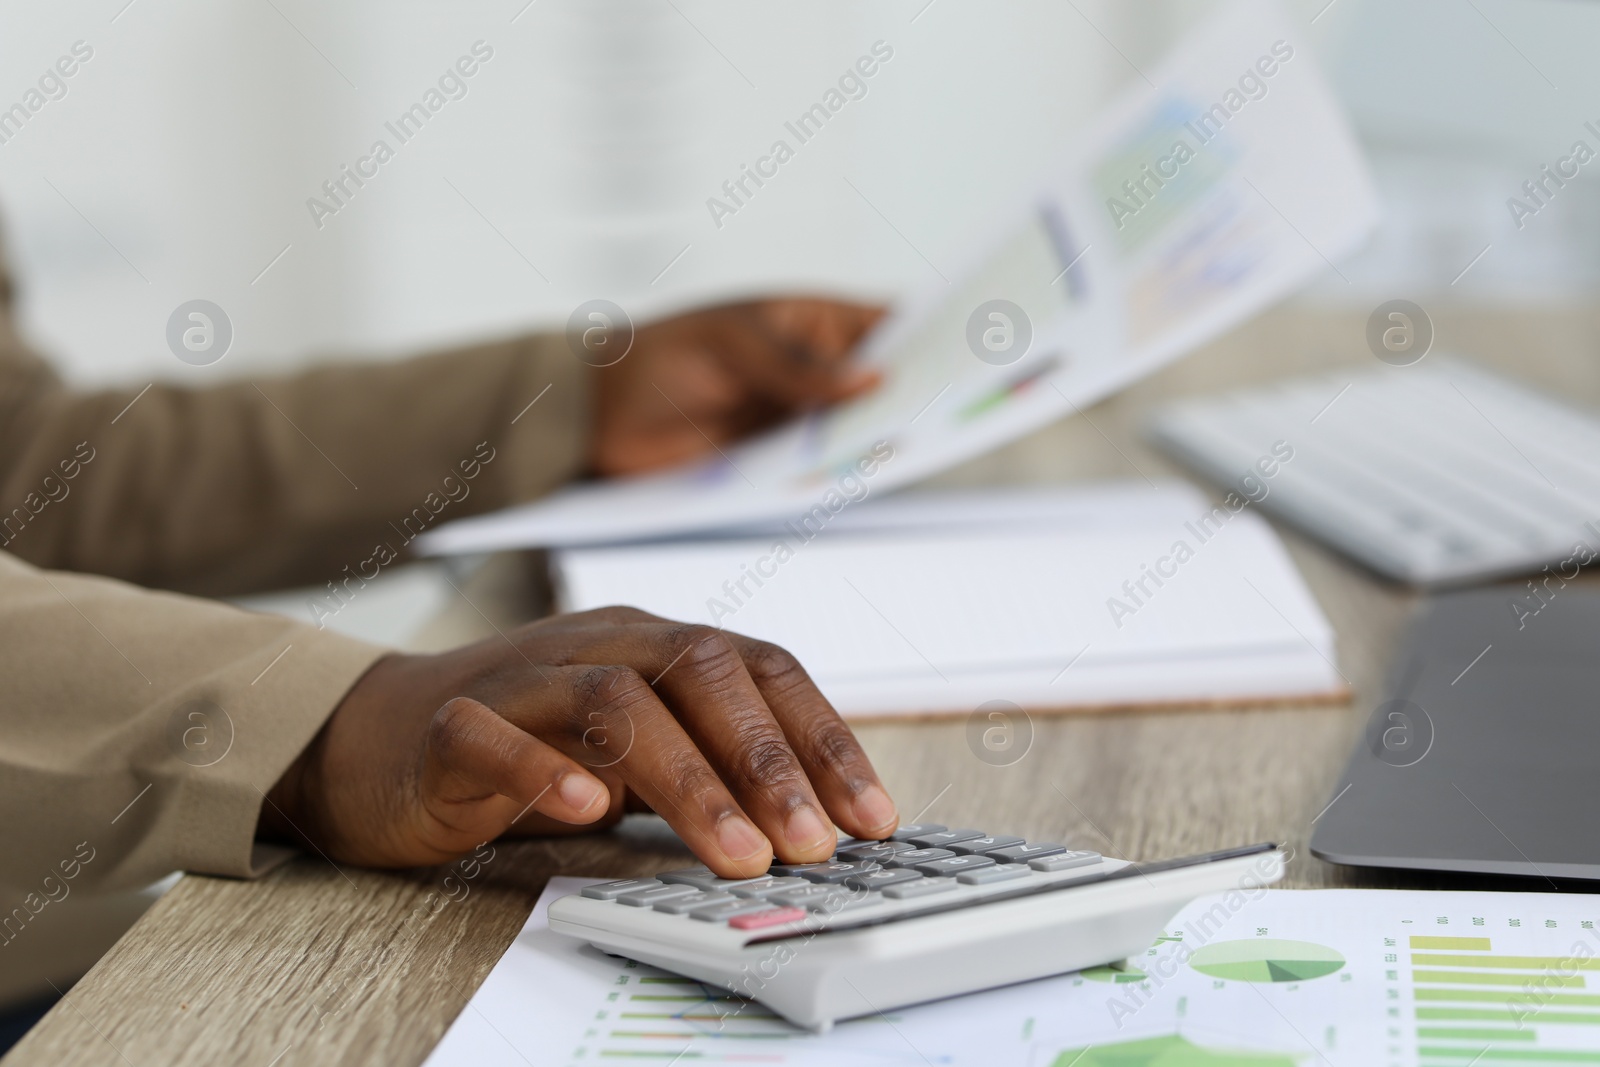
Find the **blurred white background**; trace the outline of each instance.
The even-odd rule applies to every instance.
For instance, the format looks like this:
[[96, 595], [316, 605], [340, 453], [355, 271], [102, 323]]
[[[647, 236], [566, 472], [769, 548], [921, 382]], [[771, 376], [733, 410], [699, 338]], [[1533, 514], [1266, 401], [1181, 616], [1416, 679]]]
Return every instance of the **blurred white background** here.
[[[577, 302], [612, 297], [637, 315], [754, 290], [801, 287], [889, 298], [937, 278], [928, 264], [953, 263], [972, 232], [1038, 179], [1075, 128], [1214, 4], [1200, 0], [1050, 0], [758, 3], [742, 0], [475, 0], [454, 3], [282, 0], [99, 0], [70, 4], [8, 2], [0, 11], [0, 108], [12, 105], [80, 39], [94, 55], [0, 150], [0, 200], [29, 333], [78, 382], [256, 375], [335, 354], [385, 359], [438, 343], [559, 324]], [[1323, 58], [1373, 156], [1388, 214], [1370, 249], [1303, 299], [1373, 303], [1396, 296], [1525, 302], [1586, 297], [1600, 277], [1600, 202], [1590, 167], [1519, 232], [1504, 202], [1600, 120], [1599, 3], [1557, 0], [1285, 0], [1308, 47]], [[894, 49], [869, 86], [737, 213], [715, 226], [705, 200], [761, 153], [879, 39]], [[384, 129], [480, 39], [494, 57], [338, 214], [315, 226], [305, 201], [380, 138], [399, 143]], [[164, 348], [163, 327], [174, 306], [199, 296], [222, 304], [236, 325], [233, 352], [212, 368], [182, 365]]]

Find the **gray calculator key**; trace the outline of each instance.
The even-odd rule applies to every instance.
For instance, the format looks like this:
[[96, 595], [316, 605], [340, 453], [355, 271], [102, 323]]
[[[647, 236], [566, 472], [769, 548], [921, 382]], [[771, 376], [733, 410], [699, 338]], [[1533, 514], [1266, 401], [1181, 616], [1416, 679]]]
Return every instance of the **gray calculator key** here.
[[881, 868], [880, 863], [874, 860], [864, 861], [838, 861], [800, 871], [800, 877], [810, 882], [821, 884], [841, 884], [851, 877]]
[[1044, 872], [1054, 872], [1103, 862], [1103, 855], [1089, 851], [1069, 851], [1045, 857], [1031, 860], [1028, 865], [1034, 870]]
[[604, 900], [614, 900], [623, 894], [664, 884], [653, 878], [634, 878], [588, 886], [581, 891], [581, 895], [586, 898]]
[[923, 874], [930, 876], [951, 876], [970, 870], [994, 865], [996, 861], [988, 856], [952, 856], [917, 864], [915, 869]]
[[837, 897], [810, 909], [833, 914], [878, 905], [884, 903], [883, 897], [877, 893], [841, 892]]
[[689, 917], [696, 920], [717, 923], [721, 923], [734, 916], [746, 913], [769, 910], [770, 905], [767, 901], [758, 899], [736, 899], [726, 903], [706, 905], [689, 912]]
[[723, 890], [755, 879], [722, 879], [707, 867], [701, 866], [666, 872], [656, 876], [661, 883], [691, 885], [706, 891]]
[[885, 861], [885, 865], [891, 867], [912, 867], [920, 863], [951, 857], [955, 854], [949, 850], [933, 848], [924, 848], [898, 853], [890, 857]]
[[769, 876], [756, 879], [730, 887], [728, 891], [738, 898], [762, 899], [780, 891], [807, 886], [806, 880], [798, 877], [773, 877]]
[[739, 899], [725, 892], [702, 892], [694, 896], [686, 896], [662, 901], [654, 905], [654, 910], [668, 914], [679, 915], [686, 914], [700, 908], [734, 902]]
[[848, 899], [854, 895], [835, 886], [811, 885], [803, 888], [785, 891], [768, 898], [768, 904], [795, 907], [803, 907], [813, 911], [834, 910], [829, 904]]
[[984, 831], [975, 829], [942, 829], [913, 836], [908, 840], [922, 848], [947, 848], [955, 843], [980, 838], [986, 836]]
[[616, 899], [620, 904], [636, 907], [650, 907], [662, 901], [688, 895], [699, 894], [700, 890], [693, 886], [681, 885], [665, 885], [659, 883], [653, 886], [639, 889], [620, 895]]
[[1039, 858], [1056, 855], [1068, 851], [1065, 846], [1052, 843], [1026, 843], [992, 851], [988, 854], [1003, 862], [1026, 862]]
[[867, 891], [877, 890], [890, 886], [916, 880], [923, 877], [913, 870], [904, 868], [893, 869], [880, 868], [871, 871], [851, 876], [845, 880], [844, 885], [848, 888]]
[[806, 871], [827, 866], [827, 862], [799, 864], [785, 864], [774, 862], [769, 868], [769, 873], [774, 876], [784, 877], [801, 875]]
[[982, 885], [1031, 876], [1034, 872], [1025, 864], [1003, 864], [972, 870], [958, 874], [956, 881], [966, 885]]
[[991, 835], [953, 843], [948, 846], [955, 852], [961, 854], [986, 854], [993, 850], [1008, 847], [1025, 843], [1023, 838], [1014, 836], [1003, 836]]
[[947, 891], [957, 888], [955, 880], [947, 878], [934, 878], [920, 877], [913, 881], [909, 881], [885, 888], [882, 895], [891, 899], [909, 899]]
[[912, 850], [916, 847], [909, 842], [897, 841], [874, 842], [858, 843], [838, 850], [838, 858], [844, 860], [874, 860], [882, 863], [888, 857], [900, 852]]
[[899, 827], [891, 835], [891, 840], [900, 841], [906, 841], [916, 836], [928, 833], [943, 831], [946, 827], [939, 824], [907, 824]]

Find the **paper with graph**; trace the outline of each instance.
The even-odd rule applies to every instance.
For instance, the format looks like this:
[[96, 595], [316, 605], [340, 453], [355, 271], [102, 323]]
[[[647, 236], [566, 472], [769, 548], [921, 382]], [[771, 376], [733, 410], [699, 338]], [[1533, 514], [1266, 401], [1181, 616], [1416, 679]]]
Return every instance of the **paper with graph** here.
[[803, 511], [881, 442], [895, 454], [873, 481], [882, 490], [911, 483], [1015, 439], [1128, 385], [1299, 288], [1359, 246], [1376, 220], [1376, 198], [1359, 150], [1313, 58], [1311, 43], [1269, 0], [1241, 0], [1207, 23], [1073, 139], [1061, 166], [1031, 204], [1012, 205], [995, 217], [961, 264], [948, 263], [924, 293], [901, 306], [865, 343], [859, 357], [884, 371], [884, 385], [863, 398], [811, 416], [696, 466], [651, 476], [568, 488], [538, 503], [444, 526], [417, 541], [424, 553], [451, 553], [638, 539], [786, 516]]
[[549, 899], [587, 883], [553, 878], [526, 926], [428, 1061], [429, 1066], [569, 1067], [616, 1062], [780, 1064], [801, 1067], [1470, 1067], [1600, 1063], [1600, 897], [1580, 894], [1265, 890], [1204, 898], [1185, 909], [1146, 954], [1121, 964], [841, 1023], [826, 1036], [796, 1030], [758, 1006], [692, 981], [598, 952], [548, 930], [544, 916]]

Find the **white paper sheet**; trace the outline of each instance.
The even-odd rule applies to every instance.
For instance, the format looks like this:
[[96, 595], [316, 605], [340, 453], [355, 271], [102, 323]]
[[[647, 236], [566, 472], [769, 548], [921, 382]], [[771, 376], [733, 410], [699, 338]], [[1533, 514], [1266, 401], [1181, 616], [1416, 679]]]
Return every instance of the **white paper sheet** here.
[[1271, 529], [1254, 515], [1211, 505], [1190, 486], [1139, 483], [1025, 492], [918, 492], [847, 507], [813, 527], [794, 523], [757, 538], [561, 550], [552, 560], [563, 610], [581, 610], [623, 602], [668, 618], [705, 623], [778, 643], [797, 655], [829, 700], [846, 716], [970, 711], [992, 699], [1027, 708], [1126, 705], [1322, 695], [1340, 691], [1332, 629]]
[[[802, 512], [881, 441], [894, 451], [873, 480], [881, 491], [905, 485], [1019, 437], [1122, 388], [1298, 288], [1360, 245], [1376, 219], [1376, 198], [1360, 152], [1302, 36], [1271, 0], [1240, 0], [1194, 35], [1140, 82], [1073, 143], [1060, 170], [1034, 203], [996, 218], [965, 268], [903, 307], [865, 342], [862, 358], [885, 371], [885, 383], [874, 394], [817, 415], [692, 467], [646, 477], [571, 487], [537, 503], [443, 526], [417, 540], [420, 551], [437, 554], [628, 540], [713, 528]], [[1034, 331], [1026, 356], [1004, 367], [980, 361], [967, 346], [968, 320], [979, 304], [998, 297], [1022, 307]], [[1146, 177], [1146, 166], [1171, 175]]]
[[548, 900], [587, 884], [582, 879], [553, 878], [523, 930], [427, 1062], [429, 1067], [565, 1067], [614, 1062], [787, 1064], [793, 1067], [1275, 1067], [1411, 1067], [1600, 1062], [1600, 896], [1573, 894], [1340, 890], [1239, 892], [1196, 900], [1147, 953], [1118, 968], [1100, 968], [842, 1023], [826, 1036], [798, 1031], [754, 1004], [728, 997], [707, 986], [609, 956], [546, 928]]

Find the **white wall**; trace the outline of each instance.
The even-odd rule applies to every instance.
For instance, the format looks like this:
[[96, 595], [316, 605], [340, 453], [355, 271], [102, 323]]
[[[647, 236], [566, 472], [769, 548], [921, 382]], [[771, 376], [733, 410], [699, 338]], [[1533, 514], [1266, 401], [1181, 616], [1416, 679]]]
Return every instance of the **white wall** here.
[[[642, 315], [677, 305], [779, 286], [890, 296], [928, 282], [996, 208], [1027, 186], [1095, 106], [1215, 3], [1210, 0], [917, 0], [778, 3], [743, 0], [391, 0], [147, 0], [23, 5], [0, 7], [0, 106], [10, 105], [73, 41], [87, 40], [95, 56], [0, 152], [0, 199], [25, 292], [26, 327], [80, 381], [254, 375], [338, 351], [385, 357], [433, 343], [558, 323], [577, 302], [604, 294]], [[1330, 69], [1378, 160], [1391, 214], [1371, 254], [1350, 270], [1362, 299], [1419, 277], [1444, 288], [1456, 261], [1504, 231], [1502, 200], [1579, 126], [1597, 74], [1585, 49], [1600, 36], [1600, 3], [1564, 0], [1361, 0], [1285, 0]], [[1459, 288], [1503, 294], [1593, 285], [1600, 201], [1588, 181], [1533, 233], [1502, 244]], [[855, 100], [735, 215], [715, 227], [704, 202], [757, 156], [878, 39], [895, 51]], [[316, 229], [305, 203], [342, 164], [354, 163], [394, 119], [480, 38], [495, 56], [342, 210]], [[235, 349], [216, 367], [191, 369], [165, 351], [164, 322], [176, 304], [200, 296], [219, 302], [235, 320]]]
[[[33, 76], [82, 38], [95, 56], [0, 152], [0, 189], [30, 332], [79, 380], [252, 375], [330, 350], [393, 352], [448, 339], [560, 322], [581, 299], [609, 295], [639, 312], [780, 285], [890, 295], [933, 277], [915, 248], [938, 264], [1011, 192], [1032, 182], [1057, 145], [1130, 70], [1081, 15], [1058, 3], [852, 3], [760, 4], [727, 0], [550, 0], [473, 3], [147, 0], [97, 0], [91, 5], [11, 5], [0, 40], [0, 102], [20, 98]], [[878, 39], [895, 50], [867, 88], [734, 217], [715, 227], [704, 201], [784, 133], [783, 122], [809, 107]], [[337, 214], [316, 229], [304, 203], [344, 163], [354, 163], [394, 119], [480, 38], [495, 49], [460, 99], [449, 103]], [[218, 366], [197, 370], [178, 363], [163, 347], [164, 320], [178, 303], [198, 296], [221, 303], [236, 323], [235, 349]], [[1129, 53], [1147, 59], [1171, 29], [1165, 16], [1142, 26], [1109, 0], [1085, 0], [1077, 6]], [[845, 179], [892, 221], [887, 225]]]

